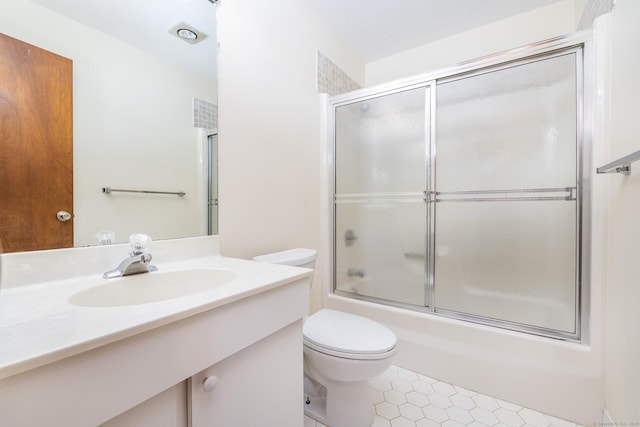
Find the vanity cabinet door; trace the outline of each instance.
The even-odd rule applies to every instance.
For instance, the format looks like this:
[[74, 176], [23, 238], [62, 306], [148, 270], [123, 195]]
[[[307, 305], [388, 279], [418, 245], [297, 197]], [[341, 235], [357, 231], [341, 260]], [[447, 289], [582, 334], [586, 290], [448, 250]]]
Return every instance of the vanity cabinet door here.
[[[265, 338], [195, 375], [191, 379], [191, 427], [228, 426], [264, 426], [297, 427], [303, 425], [303, 363], [301, 321], [298, 321]], [[208, 383], [212, 388], [209, 392], [205, 391], [203, 385], [206, 379], [216, 377]]]
[[100, 427], [188, 427], [187, 390], [187, 381], [184, 381], [153, 397], [105, 423], [100, 425]]

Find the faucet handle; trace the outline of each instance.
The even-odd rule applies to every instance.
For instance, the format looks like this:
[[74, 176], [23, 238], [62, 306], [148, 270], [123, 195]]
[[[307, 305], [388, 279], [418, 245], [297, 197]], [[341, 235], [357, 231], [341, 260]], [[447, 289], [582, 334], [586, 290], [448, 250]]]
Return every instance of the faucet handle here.
[[130, 239], [131, 255], [138, 255], [143, 253], [147, 251], [147, 247], [152, 240], [150, 236], [143, 234], [137, 233], [139, 234], [131, 234]]

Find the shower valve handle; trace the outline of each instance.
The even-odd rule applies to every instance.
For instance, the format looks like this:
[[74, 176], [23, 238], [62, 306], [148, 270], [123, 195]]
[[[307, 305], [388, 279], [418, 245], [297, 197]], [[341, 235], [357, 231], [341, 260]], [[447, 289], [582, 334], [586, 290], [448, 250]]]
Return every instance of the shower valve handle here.
[[358, 238], [354, 231], [350, 229], [345, 232], [344, 237], [345, 244], [348, 248], [348, 246], [352, 246], [353, 244]]

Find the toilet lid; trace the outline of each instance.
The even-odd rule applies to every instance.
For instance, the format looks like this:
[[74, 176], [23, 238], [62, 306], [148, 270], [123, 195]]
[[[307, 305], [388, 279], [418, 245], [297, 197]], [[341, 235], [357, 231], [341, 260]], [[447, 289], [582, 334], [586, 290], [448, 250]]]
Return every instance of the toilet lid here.
[[384, 326], [370, 319], [347, 313], [327, 309], [323, 309], [312, 315], [305, 322], [303, 327], [304, 341], [320, 350], [325, 349], [340, 353], [368, 355], [385, 353], [393, 349], [396, 345], [396, 337], [394, 333]]
[[318, 251], [312, 249], [296, 248], [297, 249], [292, 249], [254, 257], [252, 259], [256, 261], [275, 264], [279, 264], [295, 266], [300, 266], [315, 260]]

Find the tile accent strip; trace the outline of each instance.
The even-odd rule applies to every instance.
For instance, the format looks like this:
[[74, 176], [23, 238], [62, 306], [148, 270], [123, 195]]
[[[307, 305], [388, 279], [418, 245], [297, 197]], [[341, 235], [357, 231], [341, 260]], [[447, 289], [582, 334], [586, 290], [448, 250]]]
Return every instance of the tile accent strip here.
[[217, 105], [197, 98], [193, 98], [193, 124], [195, 128], [216, 129], [217, 127]]
[[594, 20], [599, 16], [610, 12], [613, 8], [614, 4], [614, 0], [589, 0], [586, 6], [578, 26], [578, 30], [582, 30], [590, 28], [593, 24]]
[[319, 51], [317, 51], [317, 91], [321, 93], [327, 93], [332, 96], [362, 88], [350, 76], [323, 54]]

